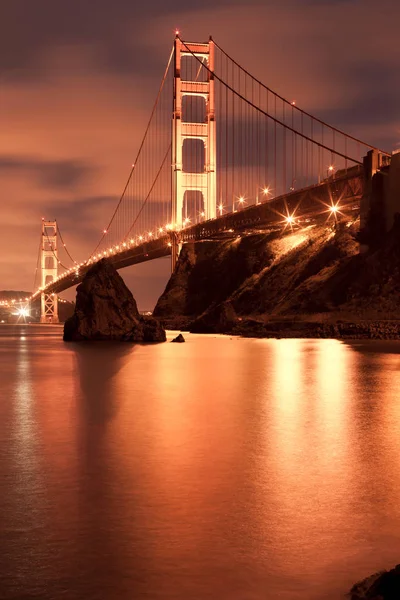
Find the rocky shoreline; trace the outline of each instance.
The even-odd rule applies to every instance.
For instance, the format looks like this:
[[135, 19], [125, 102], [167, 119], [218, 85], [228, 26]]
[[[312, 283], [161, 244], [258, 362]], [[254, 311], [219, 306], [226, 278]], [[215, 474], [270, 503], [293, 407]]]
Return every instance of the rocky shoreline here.
[[316, 225], [280, 234], [273, 231], [243, 233], [235, 238], [217, 241], [187, 243], [183, 247], [175, 270], [156, 306], [153, 314], [168, 328], [199, 333], [212, 333], [258, 337], [332, 338], [345, 339], [400, 339], [400, 216], [396, 215], [394, 224], [378, 248], [373, 247], [360, 253], [358, 216], [331, 227]]
[[370, 576], [355, 584], [350, 591], [349, 596], [349, 600], [398, 600], [400, 597], [400, 565], [399, 565], [388, 571], [381, 571]]
[[338, 321], [334, 322], [286, 320], [278, 321], [263, 321], [255, 319], [236, 319], [233, 323], [219, 324], [215, 327], [208, 326], [202, 327], [195, 321], [191, 321], [185, 317], [175, 318], [161, 320], [163, 326], [167, 329], [177, 331], [186, 331], [194, 333], [219, 334], [258, 338], [324, 338], [347, 339], [361, 339], [400, 340], [400, 320], [371, 320], [349, 321]]

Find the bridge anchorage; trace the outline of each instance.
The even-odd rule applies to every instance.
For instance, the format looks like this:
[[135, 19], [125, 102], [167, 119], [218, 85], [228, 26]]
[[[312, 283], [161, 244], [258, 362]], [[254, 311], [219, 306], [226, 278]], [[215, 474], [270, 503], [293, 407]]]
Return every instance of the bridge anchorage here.
[[[32, 301], [41, 297], [41, 322], [57, 322], [57, 294], [79, 283], [93, 264], [102, 259], [109, 261], [118, 269], [162, 257], [171, 257], [171, 268], [175, 267], [182, 244], [211, 238], [244, 235], [255, 229], [285, 231], [306, 228], [317, 222], [331, 224], [338, 219], [348, 218], [361, 208], [361, 225], [370, 223], [369, 215], [384, 210], [388, 226], [397, 207], [400, 187], [400, 156], [393, 156], [338, 129], [300, 108], [295, 101], [285, 99], [252, 75], [230, 56], [211, 38], [206, 42], [186, 42], [176, 35], [144, 135], [122, 191], [107, 224], [99, 223], [99, 240], [89, 257], [80, 262], [75, 261], [67, 249], [56, 221], [43, 221], [42, 226], [41, 253], [41, 286], [31, 296]], [[377, 188], [387, 190], [383, 210]], [[61, 242], [57, 252], [57, 236]]]

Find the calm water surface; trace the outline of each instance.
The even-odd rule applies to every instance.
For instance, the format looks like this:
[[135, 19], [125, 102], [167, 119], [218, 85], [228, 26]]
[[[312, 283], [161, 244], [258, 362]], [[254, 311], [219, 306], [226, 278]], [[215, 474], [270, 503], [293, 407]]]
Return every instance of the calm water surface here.
[[187, 335], [187, 343], [146, 346], [62, 343], [60, 326], [0, 326], [0, 599], [130, 600], [134, 599], [331, 600], [342, 598], [353, 582], [371, 572], [400, 563], [400, 344], [387, 342], [356, 342], [348, 344], [333, 340], [259, 340]]

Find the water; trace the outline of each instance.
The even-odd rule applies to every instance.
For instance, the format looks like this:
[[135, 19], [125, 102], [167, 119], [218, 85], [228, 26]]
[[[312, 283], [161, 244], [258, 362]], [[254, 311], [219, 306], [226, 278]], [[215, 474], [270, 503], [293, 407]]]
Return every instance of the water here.
[[342, 598], [353, 582], [372, 572], [400, 563], [400, 342], [356, 342], [348, 344], [333, 340], [259, 340], [187, 335], [187, 343], [144, 346], [98, 344], [78, 345], [62, 343], [60, 326], [0, 327], [0, 599], [66, 599], [71, 600], [124, 599], [334, 600]]

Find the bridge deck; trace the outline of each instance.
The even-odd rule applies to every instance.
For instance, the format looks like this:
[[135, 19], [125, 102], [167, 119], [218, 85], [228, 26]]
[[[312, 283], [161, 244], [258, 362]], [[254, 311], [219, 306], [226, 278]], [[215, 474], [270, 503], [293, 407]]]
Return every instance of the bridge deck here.
[[[180, 238], [183, 243], [193, 241], [212, 238], [222, 234], [235, 235], [246, 228], [259, 229], [275, 227], [281, 227], [285, 222], [285, 216], [295, 214], [298, 225], [326, 216], [331, 205], [338, 203], [343, 210], [347, 210], [358, 207], [363, 191], [363, 171], [361, 167], [337, 177], [328, 179], [320, 183], [259, 204], [246, 207], [239, 211], [223, 215], [215, 219], [194, 225], [186, 228], [179, 233]], [[133, 245], [122, 251], [104, 258], [118, 269], [171, 255], [170, 235], [164, 235], [138, 245]], [[86, 273], [94, 263], [82, 265], [78, 270], [67, 273], [46, 287], [46, 293], [59, 293], [80, 283]], [[39, 295], [41, 291], [37, 291], [32, 297], [33, 299]]]

